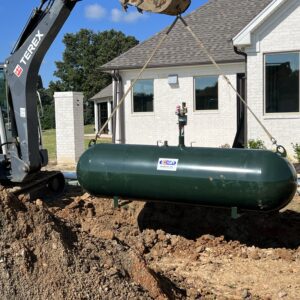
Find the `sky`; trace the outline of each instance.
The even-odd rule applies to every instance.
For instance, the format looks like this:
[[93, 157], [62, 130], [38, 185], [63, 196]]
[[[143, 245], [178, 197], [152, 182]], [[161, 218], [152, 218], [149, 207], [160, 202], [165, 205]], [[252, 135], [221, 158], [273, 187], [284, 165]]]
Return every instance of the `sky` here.
[[[95, 31], [103, 31], [113, 29], [120, 31], [127, 35], [132, 35], [141, 42], [147, 39], [173, 22], [174, 17], [156, 14], [146, 13], [141, 14], [137, 12], [135, 8], [131, 7], [127, 13], [123, 12], [120, 4], [118, 0], [84, 0], [78, 2], [67, 21], [46, 55], [41, 67], [40, 72], [42, 76], [45, 88], [51, 80], [58, 80], [53, 75], [56, 68], [55, 61], [61, 60], [64, 49], [64, 45], [62, 42], [63, 36], [67, 33], [73, 33], [77, 32], [82, 28], [91, 29]], [[0, 23], [0, 62], [4, 62], [9, 55], [14, 45], [22, 31], [33, 9], [40, 4], [40, 0], [1, 0], [0, 5], [0, 12], [1, 16]], [[208, 0], [194, 0], [190, 7], [184, 15], [186, 15], [205, 3]]]

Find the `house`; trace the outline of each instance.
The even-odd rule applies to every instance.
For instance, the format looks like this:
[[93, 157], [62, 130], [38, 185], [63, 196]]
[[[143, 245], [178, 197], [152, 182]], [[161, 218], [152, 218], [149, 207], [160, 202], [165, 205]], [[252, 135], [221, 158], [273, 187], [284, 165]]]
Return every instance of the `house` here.
[[[94, 105], [95, 130], [97, 133], [105, 123], [110, 115], [112, 111], [113, 102], [113, 95], [112, 84], [110, 84], [110, 85], [106, 87], [90, 99], [89, 99]], [[107, 128], [105, 129], [105, 133], [112, 135], [112, 122], [111, 120], [108, 124]]]
[[[280, 144], [284, 145], [292, 156], [292, 143], [300, 142], [299, 80], [300, 48], [300, 0], [211, 0], [184, 18], [186, 21], [204, 43], [232, 84], [247, 100], [248, 104], [265, 126], [269, 129]], [[148, 68], [125, 100], [123, 107], [116, 116], [115, 137], [116, 143], [141, 144], [155, 144], [159, 141], [168, 141], [170, 145], [178, 145], [178, 128], [175, 110], [177, 105], [185, 101], [189, 110], [186, 131], [186, 145], [217, 147], [235, 142], [235, 146], [242, 146], [250, 139], [262, 139], [268, 148], [272, 146], [267, 136], [251, 114], [247, 113], [235, 94], [209, 60], [182, 23], [178, 22], [168, 38], [152, 60]], [[128, 89], [165, 31], [159, 33], [101, 67], [113, 75], [113, 96], [115, 105], [121, 99], [122, 93]]]

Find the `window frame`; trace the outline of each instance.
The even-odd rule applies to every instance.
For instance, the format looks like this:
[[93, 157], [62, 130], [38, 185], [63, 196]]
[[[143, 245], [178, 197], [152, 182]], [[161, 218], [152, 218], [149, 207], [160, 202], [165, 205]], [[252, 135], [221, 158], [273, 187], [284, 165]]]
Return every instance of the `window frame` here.
[[[136, 83], [139, 81], [147, 80], [151, 80], [153, 83], [153, 110], [151, 111], [135, 112], [134, 109], [134, 87], [132, 87], [131, 92], [131, 111], [132, 115], [154, 115], [155, 109], [155, 79], [153, 78], [141, 78], [143, 79], [139, 79]], [[134, 80], [131, 80], [131, 84], [132, 84]]]
[[[220, 110], [220, 104], [219, 100], [220, 96], [220, 88], [219, 90], [220, 82], [220, 75], [218, 74], [213, 74], [211, 75], [201, 75], [193, 76], [193, 93], [194, 97], [193, 104], [193, 109], [194, 113], [200, 114], [203, 113], [209, 113], [213, 114], [214, 113], [218, 113]], [[217, 77], [217, 81], [218, 85], [217, 91], [218, 95], [217, 96], [218, 104], [218, 108], [216, 109], [209, 109], [197, 110], [196, 107], [196, 99], [197, 101], [196, 94], [196, 79], [199, 78], [206, 78], [209, 77]]]
[[[276, 51], [264, 52], [263, 55], [263, 115], [266, 117], [270, 117], [272, 118], [277, 117], [277, 118], [282, 116], [284, 117], [288, 117], [295, 116], [300, 117], [300, 50], [294, 50], [286, 51], [282, 50], [284, 51]], [[299, 87], [299, 92], [298, 99], [299, 107], [299, 111], [295, 112], [270, 112], [270, 113], [266, 111], [267, 103], [266, 104], [267, 98], [267, 91], [266, 84], [267, 86], [266, 75], [267, 75], [266, 68], [266, 61], [267, 55], [286, 54], [291, 54], [293, 53], [298, 54], [299, 58], [299, 83], [298, 81]]]

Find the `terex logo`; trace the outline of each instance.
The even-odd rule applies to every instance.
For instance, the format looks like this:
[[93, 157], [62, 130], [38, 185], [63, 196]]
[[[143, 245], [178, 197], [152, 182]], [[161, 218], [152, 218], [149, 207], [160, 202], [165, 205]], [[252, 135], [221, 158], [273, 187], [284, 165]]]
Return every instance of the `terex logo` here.
[[28, 47], [26, 51], [22, 57], [20, 61], [20, 65], [21, 64], [27, 65], [27, 63], [30, 59], [33, 53], [34, 53], [41, 41], [44, 36], [44, 34], [40, 33], [40, 31], [39, 30], [33, 39], [31, 43]]
[[18, 64], [15, 68], [14, 73], [17, 77], [20, 77], [21, 76], [23, 72], [23, 68]]

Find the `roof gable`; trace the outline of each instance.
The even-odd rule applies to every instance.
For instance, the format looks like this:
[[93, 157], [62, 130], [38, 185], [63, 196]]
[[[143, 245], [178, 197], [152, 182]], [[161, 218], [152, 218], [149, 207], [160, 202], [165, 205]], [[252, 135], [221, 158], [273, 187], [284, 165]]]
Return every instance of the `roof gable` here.
[[[271, 0], [211, 0], [184, 18], [197, 35], [200, 37], [217, 62], [222, 63], [243, 61], [242, 57], [238, 55], [233, 51], [232, 38], [239, 32], [266, 7], [273, 1]], [[197, 44], [181, 22], [178, 22], [166, 41], [158, 51], [149, 65], [150, 68], [158, 67], [179, 66], [210, 64], [210, 61]], [[144, 42], [136, 46], [125, 53], [101, 67], [106, 70], [119, 69], [137, 69], [142, 67], [164, 33], [165, 29]]]
[[270, 16], [272, 14], [284, 4], [288, 0], [274, 0], [267, 6], [253, 19], [233, 38], [233, 42], [235, 46], [244, 47], [250, 45], [251, 45], [251, 33], [253, 32], [267, 20]]

